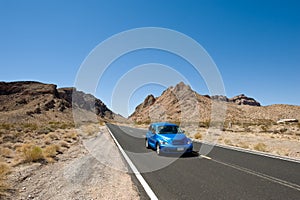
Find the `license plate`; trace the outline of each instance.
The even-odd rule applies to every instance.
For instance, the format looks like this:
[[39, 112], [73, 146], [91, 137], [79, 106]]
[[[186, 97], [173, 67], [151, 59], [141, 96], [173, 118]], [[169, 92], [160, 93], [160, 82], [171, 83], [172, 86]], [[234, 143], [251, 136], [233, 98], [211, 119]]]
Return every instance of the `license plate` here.
[[185, 149], [182, 147], [178, 148], [177, 147], [177, 151], [183, 151]]

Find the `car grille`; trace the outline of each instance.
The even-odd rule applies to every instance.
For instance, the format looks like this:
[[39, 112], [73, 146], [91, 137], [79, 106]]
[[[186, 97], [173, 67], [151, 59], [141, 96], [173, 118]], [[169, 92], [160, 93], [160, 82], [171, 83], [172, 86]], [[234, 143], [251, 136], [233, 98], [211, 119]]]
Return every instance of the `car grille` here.
[[185, 139], [181, 139], [183, 140], [174, 140], [173, 139], [172, 144], [177, 145], [181, 145], [185, 144]]

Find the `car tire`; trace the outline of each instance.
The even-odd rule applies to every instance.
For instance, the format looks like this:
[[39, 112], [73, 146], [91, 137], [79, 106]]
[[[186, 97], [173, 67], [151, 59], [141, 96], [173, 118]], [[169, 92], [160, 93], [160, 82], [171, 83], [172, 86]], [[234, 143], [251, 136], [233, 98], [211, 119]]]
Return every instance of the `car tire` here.
[[156, 146], [156, 151], [157, 155], [161, 155], [162, 154], [161, 151], [159, 143], [157, 143]]
[[148, 139], [146, 137], [145, 142], [145, 146], [148, 150], [150, 148], [149, 145]]

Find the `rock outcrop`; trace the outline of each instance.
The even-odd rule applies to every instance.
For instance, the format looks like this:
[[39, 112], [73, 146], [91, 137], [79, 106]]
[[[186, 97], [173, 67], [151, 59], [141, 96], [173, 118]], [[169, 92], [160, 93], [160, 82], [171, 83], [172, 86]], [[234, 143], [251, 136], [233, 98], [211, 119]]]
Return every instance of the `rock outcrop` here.
[[246, 95], [243, 94], [230, 98], [227, 97], [222, 95], [215, 95], [210, 97], [207, 95], [205, 95], [206, 97], [208, 96], [210, 99], [218, 101], [229, 102], [234, 103], [238, 105], [242, 105], [257, 106], [261, 106], [261, 104], [253, 98], [245, 96]]
[[32, 81], [21, 81], [17, 82], [0, 82], [0, 95], [10, 95], [14, 94], [23, 95], [34, 95], [51, 94], [56, 97], [58, 97], [57, 89], [57, 86], [53, 84], [42, 84], [38, 82]]
[[94, 112], [98, 115], [103, 118], [105, 117], [111, 119], [113, 119], [114, 113], [110, 110], [107, 107], [102, 101], [94, 97], [93, 95], [89, 94], [85, 94], [85, 93], [81, 91], [77, 91], [76, 88], [60, 88], [59, 90], [58, 88], [59, 96], [64, 99], [69, 103], [66, 105], [72, 105], [85, 110], [89, 111]]
[[33, 121], [37, 119], [41, 121], [73, 121], [73, 114], [74, 109], [80, 110], [81, 113], [87, 114], [90, 116], [95, 115], [101, 119], [106, 120], [114, 120], [115, 115], [103, 102], [92, 95], [79, 91], [74, 88], [63, 88], [57, 89], [57, 86], [53, 84], [47, 84], [31, 81], [22, 81], [18, 82], [0, 82], [0, 112], [1, 116], [0, 121], [20, 122], [29, 121]]
[[[213, 100], [221, 101], [228, 102], [229, 102], [229, 100], [226, 96], [220, 95], [216, 95], [209, 97]], [[208, 96], [207, 94], [206, 96]]]
[[240, 95], [239, 95], [229, 99], [229, 102], [232, 102], [238, 105], [244, 105], [257, 106], [261, 106], [261, 104], [253, 98], [245, 96], [246, 95], [242, 94]]

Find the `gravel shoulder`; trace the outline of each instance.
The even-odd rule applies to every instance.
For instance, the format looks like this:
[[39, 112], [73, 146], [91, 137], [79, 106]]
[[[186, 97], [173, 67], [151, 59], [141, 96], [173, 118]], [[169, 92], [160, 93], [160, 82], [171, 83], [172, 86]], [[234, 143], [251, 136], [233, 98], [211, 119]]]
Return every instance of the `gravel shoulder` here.
[[15, 167], [9, 178], [13, 189], [14, 193], [11, 199], [49, 199], [53, 200], [68, 199], [78, 199], [82, 200], [87, 199], [140, 199], [139, 193], [136, 187], [133, 183], [121, 156], [109, 135], [105, 126], [100, 128], [99, 134], [80, 139], [77, 144], [72, 146], [65, 152], [58, 156], [58, 161], [51, 164], [31, 163], [25, 164]]

